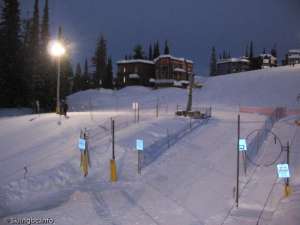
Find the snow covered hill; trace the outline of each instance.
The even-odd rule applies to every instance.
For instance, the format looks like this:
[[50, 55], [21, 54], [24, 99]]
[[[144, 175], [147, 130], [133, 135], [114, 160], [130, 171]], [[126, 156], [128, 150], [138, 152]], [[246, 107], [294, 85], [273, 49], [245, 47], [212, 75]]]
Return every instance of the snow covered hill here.
[[209, 104], [213, 104], [251, 106], [268, 106], [266, 107], [286, 106], [292, 108], [299, 107], [300, 102], [297, 102], [297, 97], [300, 93], [300, 65], [296, 65], [295, 67], [286, 66], [282, 67], [259, 70], [220, 76], [207, 79], [204, 88], [200, 91], [197, 92], [199, 102], [203, 102]]
[[[151, 224], [168, 225], [236, 225], [240, 224], [255, 225], [259, 219], [259, 225], [280, 225], [285, 213], [290, 217], [286, 220], [289, 225], [298, 225], [300, 171], [298, 150], [300, 143], [299, 127], [294, 122], [299, 116], [287, 117], [276, 123], [272, 130], [279, 136], [282, 143], [291, 142], [291, 183], [294, 193], [291, 198], [283, 199], [283, 181], [277, 178], [276, 166], [264, 167], [250, 166], [246, 174], [241, 170], [240, 187], [240, 208], [234, 208], [236, 145], [236, 120], [239, 106], [287, 106], [291, 108], [299, 108], [296, 98], [299, 93], [300, 81], [300, 66], [275, 68], [238, 74], [208, 78], [203, 89], [194, 90], [193, 102], [196, 108], [204, 105], [213, 106], [212, 119], [205, 121], [192, 120], [173, 116], [176, 108], [185, 106], [187, 97], [187, 89], [167, 88], [155, 90], [143, 87], [128, 87], [117, 91], [105, 90], [89, 90], [76, 93], [68, 97], [71, 111], [68, 118], [60, 117], [56, 114], [26, 115], [15, 117], [0, 117], [1, 126], [0, 131], [1, 152], [0, 157], [0, 224], [9, 224], [20, 218], [49, 218], [61, 225], [103, 224], [130, 225], [134, 224], [147, 225]], [[88, 177], [84, 178], [80, 171], [80, 153], [77, 147], [80, 129], [88, 129], [91, 164]], [[110, 121], [112, 117], [116, 121], [116, 159], [118, 171], [118, 182], [112, 184], [109, 179], [109, 161], [111, 157]], [[241, 136], [245, 137], [252, 131], [262, 127], [267, 117], [265, 115], [241, 113]], [[257, 161], [271, 160], [278, 155], [278, 147], [271, 136], [263, 142]], [[137, 154], [135, 148], [135, 139], [143, 139], [145, 147], [142, 175], [137, 174]], [[139, 123], [134, 122], [134, 114], [131, 104], [136, 101], [140, 103]], [[284, 162], [286, 156], [282, 153], [279, 162]], [[158, 114], [156, 118], [156, 106], [158, 102]]]

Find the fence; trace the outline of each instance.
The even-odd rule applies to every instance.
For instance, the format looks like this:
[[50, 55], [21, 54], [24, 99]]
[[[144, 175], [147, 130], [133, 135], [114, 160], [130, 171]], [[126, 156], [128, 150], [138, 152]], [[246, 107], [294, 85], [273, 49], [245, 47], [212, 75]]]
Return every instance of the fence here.
[[[246, 138], [248, 143], [246, 155], [247, 159], [251, 162], [253, 158], [255, 158], [264, 142], [267, 138], [269, 133], [271, 132], [272, 128], [275, 123], [286, 115], [286, 108], [280, 107], [276, 108], [275, 108], [271, 114], [267, 119], [261, 129], [257, 130], [255, 130], [249, 134], [247, 138]], [[255, 133], [257, 134], [252, 138], [250, 137]]]

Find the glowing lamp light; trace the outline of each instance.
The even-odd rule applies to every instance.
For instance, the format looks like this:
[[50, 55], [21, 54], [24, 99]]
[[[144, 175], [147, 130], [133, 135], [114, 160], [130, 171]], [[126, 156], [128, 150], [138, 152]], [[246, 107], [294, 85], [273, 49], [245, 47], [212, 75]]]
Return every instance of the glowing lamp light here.
[[66, 50], [62, 43], [58, 41], [52, 41], [51, 43], [50, 41], [49, 48], [49, 52], [52, 56], [56, 57], [60, 57], [64, 55], [66, 51]]

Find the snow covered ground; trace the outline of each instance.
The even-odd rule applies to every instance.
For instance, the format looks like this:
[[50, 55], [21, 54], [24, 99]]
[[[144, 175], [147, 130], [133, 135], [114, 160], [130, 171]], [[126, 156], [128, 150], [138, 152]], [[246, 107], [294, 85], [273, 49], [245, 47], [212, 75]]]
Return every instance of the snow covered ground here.
[[[89, 90], [71, 95], [68, 99], [71, 111], [68, 119], [54, 114], [28, 115], [0, 118], [1, 125], [0, 132], [1, 147], [0, 164], [0, 219], [0, 224], [11, 224], [22, 218], [38, 218], [54, 220], [56, 224], [103, 224], [130, 225], [134, 224], [187, 225], [212, 225], [263, 224], [278, 225], [284, 223], [291, 225], [299, 225], [300, 168], [299, 163], [300, 155], [297, 151], [300, 145], [299, 127], [293, 122], [298, 116], [285, 117], [275, 124], [272, 130], [285, 145], [288, 140], [291, 144], [291, 185], [294, 193], [288, 198], [283, 198], [283, 181], [277, 178], [276, 165], [265, 167], [250, 166], [245, 175], [241, 167], [239, 208], [235, 208], [236, 144], [236, 122], [239, 106], [287, 106], [291, 108], [299, 107], [296, 98], [300, 91], [300, 66], [272, 69], [208, 78], [203, 89], [194, 91], [194, 107], [213, 106], [212, 119], [199, 121], [173, 116], [177, 107], [185, 107], [187, 95], [186, 89], [169, 88], [154, 90], [142, 87], [128, 87], [118, 91], [100, 90]], [[80, 153], [77, 147], [80, 129], [88, 129], [91, 164], [88, 175], [85, 179], [80, 172]], [[251, 131], [261, 128], [267, 118], [266, 115], [241, 113], [241, 136], [246, 137]], [[110, 117], [116, 120], [116, 159], [118, 171], [118, 181], [112, 184], [109, 179], [109, 162], [111, 155]], [[273, 161], [280, 151], [271, 136], [265, 140], [256, 159], [258, 163]], [[142, 172], [140, 176], [137, 172], [137, 153], [135, 149], [135, 139], [143, 139], [145, 146]], [[140, 122], [135, 124], [132, 104], [136, 100], [140, 105]], [[159, 102], [159, 117], [156, 119], [156, 106]], [[284, 162], [286, 156], [282, 154], [278, 162]]]

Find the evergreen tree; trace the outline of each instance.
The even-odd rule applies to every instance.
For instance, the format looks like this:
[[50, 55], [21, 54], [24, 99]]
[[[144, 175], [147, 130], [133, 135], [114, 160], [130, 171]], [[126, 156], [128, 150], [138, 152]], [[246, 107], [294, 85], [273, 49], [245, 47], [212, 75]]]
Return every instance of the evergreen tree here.
[[46, 0], [43, 12], [43, 15], [41, 27], [40, 40], [41, 64], [39, 70], [39, 71], [41, 78], [44, 82], [44, 86], [42, 87], [43, 97], [41, 100], [41, 105], [45, 107], [47, 111], [49, 111], [55, 107], [56, 87], [56, 76], [53, 75], [56, 74], [56, 67], [54, 62], [48, 52], [48, 45], [50, 40], [49, 21], [49, 13], [48, 0]]
[[263, 48], [263, 54], [266, 54], [266, 50], [267, 49]]
[[222, 59], [227, 59], [227, 54], [225, 50], [223, 50]]
[[210, 61], [210, 74], [211, 76], [215, 76], [217, 73], [217, 65], [216, 52], [215, 48], [213, 45], [212, 49]]
[[272, 49], [271, 50], [271, 55], [277, 58], [277, 48], [276, 44], [274, 44]]
[[245, 53], [245, 57], [248, 58], [249, 57], [249, 53], [248, 44], [246, 46]]
[[44, 78], [41, 73], [41, 62], [42, 64], [41, 55], [40, 35], [39, 12], [39, 0], [35, 0], [34, 6], [34, 10], [30, 29], [29, 38], [29, 51], [31, 54], [31, 60], [29, 60], [30, 72], [31, 76], [32, 90], [32, 101], [38, 100], [42, 103], [42, 107], [43, 107], [44, 99], [45, 95], [44, 95], [46, 80], [45, 82]]
[[0, 86], [0, 106], [9, 106], [22, 105], [25, 103], [24, 94], [24, 86], [23, 79], [21, 75], [22, 61], [20, 56], [21, 44], [21, 39], [20, 35], [21, 29], [19, 2], [18, 0], [3, 0], [2, 5], [2, 10], [0, 22]]
[[105, 40], [103, 35], [102, 34], [99, 40], [98, 40], [96, 49], [95, 54], [93, 60], [93, 64], [95, 67], [95, 71], [93, 79], [95, 87], [98, 88], [103, 85], [102, 84], [103, 80], [106, 76], [106, 72], [107, 72], [106, 68], [107, 64], [107, 51], [106, 40]]
[[253, 41], [251, 41], [250, 44], [250, 50], [249, 57], [251, 60], [254, 56], [253, 43]]
[[92, 88], [93, 84], [92, 86], [92, 82], [89, 75], [88, 62], [87, 58], [86, 60], [85, 58], [84, 73], [82, 79], [81, 87], [83, 91], [84, 90]]
[[165, 55], [169, 55], [170, 54], [169, 45], [168, 47], [168, 42], [166, 39], [165, 44], [164, 53]]
[[46, 0], [44, 9], [42, 22], [41, 29], [41, 45], [42, 51], [46, 53], [48, 56], [47, 52], [47, 49], [50, 38], [49, 25], [49, 13], [48, 0]]
[[112, 89], [113, 89], [113, 72], [112, 61], [111, 57], [108, 58], [107, 71], [107, 78], [105, 84], [106, 85], [105, 88]]
[[144, 59], [144, 54], [142, 45], [138, 44], [134, 47], [133, 54], [133, 58], [136, 59]]
[[157, 41], [154, 45], [154, 50], [153, 57], [154, 59], [160, 56], [160, 51], [159, 42]]
[[73, 85], [72, 92], [77, 92], [81, 90], [82, 88], [82, 73], [80, 63], [78, 63], [76, 67], [75, 74], [73, 81]]
[[153, 53], [152, 46], [150, 43], [149, 48], [149, 55], [148, 56], [149, 60], [153, 60]]
[[[65, 99], [67, 95], [69, 95], [71, 92], [71, 81], [73, 77], [73, 71], [72, 66], [70, 61], [70, 57], [68, 51], [67, 51], [65, 55], [61, 57], [60, 58], [61, 71], [60, 82], [60, 97], [61, 99]], [[59, 40], [65, 45], [63, 46], [67, 46], [67, 44], [64, 37], [63, 36], [62, 28], [60, 27], [59, 26], [58, 39]]]

